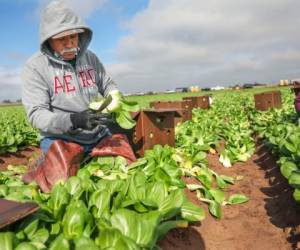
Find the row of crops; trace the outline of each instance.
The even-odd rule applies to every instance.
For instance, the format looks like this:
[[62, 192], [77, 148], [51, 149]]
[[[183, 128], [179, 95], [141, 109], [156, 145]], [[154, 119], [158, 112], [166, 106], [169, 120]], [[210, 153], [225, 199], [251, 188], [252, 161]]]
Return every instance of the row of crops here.
[[297, 202], [300, 202], [300, 168], [299, 170], [300, 162], [300, 121], [298, 115], [296, 114], [292, 104], [294, 99], [289, 95], [287, 95], [284, 102], [283, 108], [278, 110], [272, 110], [262, 113], [251, 113], [251, 119], [253, 122], [253, 129], [257, 132], [259, 137], [264, 139], [266, 144], [278, 158], [277, 162], [280, 168], [281, 173], [288, 181], [291, 187], [295, 189], [293, 194], [294, 198]]
[[[221, 99], [217, 99], [215, 104], [209, 111], [198, 109], [193, 111], [193, 121], [187, 123], [181, 126], [177, 127], [177, 143], [179, 147], [190, 148], [190, 155], [200, 148], [219, 148], [219, 161], [226, 167], [230, 167], [236, 162], [246, 162], [253, 154], [255, 150], [255, 144], [254, 137], [256, 136], [264, 142], [278, 158], [277, 162], [283, 175], [294, 190], [294, 199], [300, 203], [300, 171], [299, 167], [300, 159], [300, 128], [299, 124], [300, 120], [294, 109], [294, 95], [288, 90], [282, 91], [283, 97], [283, 105], [282, 109], [270, 109], [267, 111], [258, 111], [254, 109], [253, 100], [253, 96], [246, 93], [232, 94], [227, 94]], [[188, 145], [193, 145], [189, 147], [184, 147]]]
[[30, 145], [38, 145], [39, 139], [37, 130], [33, 129], [26, 119], [25, 113], [23, 107], [20, 106], [16, 107], [9, 107], [1, 108], [0, 113], [0, 155], [8, 152], [12, 153], [23, 147]]
[[[20, 201], [36, 201], [41, 208], [38, 213], [30, 216], [20, 223], [12, 226], [8, 231], [0, 233], [0, 245], [9, 246], [5, 249], [43, 249], [79, 249], [83, 247], [90, 249], [158, 249], [157, 242], [171, 229], [177, 227], [187, 227], [189, 223], [203, 220], [205, 216], [203, 208], [195, 205], [188, 200], [183, 189], [187, 187], [197, 192], [199, 199], [209, 203], [209, 211], [217, 217], [221, 217], [221, 205], [232, 205], [247, 201], [247, 197], [239, 194], [232, 195], [226, 198], [222, 191], [229, 183], [233, 185], [234, 178], [218, 174], [208, 168], [204, 151], [199, 152], [197, 163], [191, 168], [181, 167], [178, 161], [176, 149], [166, 146], [164, 147], [157, 145], [136, 162], [128, 166], [126, 160], [121, 157], [103, 157], [95, 158], [79, 170], [76, 176], [71, 177], [64, 183], [57, 183], [50, 194], [42, 193], [35, 184], [24, 185], [19, 178], [27, 169], [20, 166], [9, 166], [8, 170], [0, 174], [0, 194], [3, 198]], [[193, 176], [200, 181], [198, 185], [186, 185], [182, 178], [184, 176]]]
[[[9, 249], [79, 249], [83, 247], [89, 249], [159, 249], [158, 242], [167, 232], [176, 227], [186, 227], [191, 223], [203, 220], [206, 216], [203, 207], [207, 204], [209, 212], [218, 219], [222, 219], [222, 209], [229, 205], [244, 203], [249, 199], [242, 194], [234, 194], [229, 196], [226, 192], [228, 185], [234, 185], [241, 177], [221, 175], [208, 166], [207, 153], [218, 153], [220, 162], [226, 167], [232, 167], [238, 161], [246, 162], [255, 152], [255, 142], [253, 137], [256, 133], [271, 147], [273, 152], [280, 156], [279, 161], [281, 171], [295, 189], [295, 199], [299, 201], [300, 172], [297, 167], [300, 157], [297, 153], [300, 148], [296, 142], [299, 135], [298, 121], [293, 108], [293, 96], [286, 91], [283, 96], [284, 102], [283, 109], [258, 112], [253, 108], [253, 96], [246, 93], [230, 93], [216, 97], [210, 110], [193, 109], [193, 119], [176, 127], [176, 148], [157, 145], [151, 150], [146, 151], [145, 156], [129, 166], [123, 157], [104, 157], [94, 158], [80, 168], [77, 175], [55, 185], [51, 193], [41, 193], [36, 184], [25, 185], [21, 180], [21, 176], [26, 170], [26, 166], [9, 166], [7, 171], [0, 173], [0, 197], [20, 201], [33, 201], [39, 204], [41, 209], [21, 222], [0, 233], [0, 245]], [[194, 192], [199, 201], [198, 206], [189, 201], [184, 191], [185, 187]], [[184, 177], [192, 178], [196, 184], [185, 184]]]

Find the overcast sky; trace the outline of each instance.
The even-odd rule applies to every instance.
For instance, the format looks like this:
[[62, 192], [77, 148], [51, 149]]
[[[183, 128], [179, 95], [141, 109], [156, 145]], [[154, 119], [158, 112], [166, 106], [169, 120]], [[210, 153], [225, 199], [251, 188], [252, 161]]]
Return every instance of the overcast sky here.
[[[94, 36], [90, 48], [95, 51], [122, 91], [126, 93], [131, 93], [143, 91], [173, 89], [177, 87], [196, 85], [203, 87], [207, 87], [219, 85], [227, 86], [242, 83], [265, 82], [277, 82], [281, 79], [294, 79], [300, 77], [300, 17], [299, 13], [300, 5], [300, 0], [182, 0], [84, 0], [69, 0], [73, 7], [77, 10], [94, 32]], [[0, 100], [20, 98], [21, 81], [19, 75], [24, 62], [38, 49], [39, 14], [47, 0], [0, 0], [1, 39], [0, 54]]]

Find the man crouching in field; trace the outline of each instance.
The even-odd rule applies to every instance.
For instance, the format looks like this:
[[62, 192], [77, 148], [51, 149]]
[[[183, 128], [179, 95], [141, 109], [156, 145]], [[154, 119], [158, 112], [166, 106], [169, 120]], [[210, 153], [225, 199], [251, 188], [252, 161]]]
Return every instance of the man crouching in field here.
[[49, 191], [56, 180], [52, 172], [59, 169], [65, 169], [61, 177], [65, 179], [70, 175], [75, 174], [84, 153], [89, 153], [104, 138], [111, 136], [109, 125], [112, 121], [108, 115], [92, 113], [88, 109], [88, 104], [98, 96], [107, 97], [117, 90], [115, 83], [107, 74], [102, 64], [96, 55], [88, 49], [92, 36], [92, 30], [86, 26], [76, 14], [61, 1], [52, 1], [45, 9], [41, 18], [40, 31], [40, 50], [26, 62], [22, 75], [23, 84], [22, 95], [22, 101], [25, 107], [28, 118], [31, 124], [40, 131], [41, 137], [40, 145], [45, 157], [35, 174], [28, 175], [27, 182], [35, 179], [44, 191]]

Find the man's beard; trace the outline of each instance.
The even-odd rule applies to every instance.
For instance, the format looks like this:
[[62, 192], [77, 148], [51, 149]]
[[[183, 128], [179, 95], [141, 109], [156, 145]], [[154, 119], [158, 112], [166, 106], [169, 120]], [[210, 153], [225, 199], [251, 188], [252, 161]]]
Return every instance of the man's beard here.
[[67, 60], [62, 56], [66, 53], [74, 53], [74, 57], [76, 57], [77, 56], [79, 51], [80, 51], [80, 48], [78, 47], [76, 48], [65, 48], [58, 53], [59, 52], [54, 52], [54, 55], [58, 58], [63, 60]]
[[76, 57], [77, 53], [78, 55], [79, 48], [65, 48], [59, 53], [62, 55], [66, 53], [74, 53]]

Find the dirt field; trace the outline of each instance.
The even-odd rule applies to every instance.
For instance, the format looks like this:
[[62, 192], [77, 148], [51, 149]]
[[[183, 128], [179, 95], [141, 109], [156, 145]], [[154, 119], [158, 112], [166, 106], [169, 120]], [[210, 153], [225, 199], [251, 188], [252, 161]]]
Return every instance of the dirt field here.
[[[248, 162], [235, 164], [231, 169], [225, 169], [218, 161], [218, 156], [214, 155], [209, 155], [209, 167], [220, 173], [233, 176], [243, 176], [244, 178], [228, 189], [229, 194], [238, 193], [243, 193], [251, 199], [246, 203], [239, 205], [223, 207], [223, 217], [220, 221], [210, 216], [206, 206], [200, 205], [206, 209], [207, 218], [200, 224], [192, 226], [187, 230], [174, 230], [167, 235], [167, 237], [160, 242], [160, 246], [166, 250], [177, 250], [181, 249], [198, 250], [272, 250], [300, 249], [300, 205], [296, 204], [292, 197], [292, 191], [286, 181], [282, 176], [276, 163], [276, 158], [270, 154], [266, 148], [258, 144], [255, 155]], [[196, 204], [200, 204], [194, 194], [190, 193], [189, 196]]]
[[[208, 155], [209, 167], [215, 170], [219, 173], [234, 176], [243, 176], [243, 179], [228, 188], [228, 194], [238, 193], [242, 193], [248, 196], [251, 200], [246, 203], [239, 205], [229, 206], [223, 207], [223, 215], [221, 220], [217, 220], [210, 215], [205, 204], [200, 205], [206, 209], [206, 219], [201, 223], [191, 226], [187, 229], [176, 229], [171, 231], [159, 244], [163, 250], [177, 250], [181, 249], [198, 250], [271, 250], [300, 249], [300, 205], [296, 204], [292, 197], [292, 191], [286, 181], [280, 173], [279, 168], [276, 164], [276, 157], [272, 156], [266, 148], [258, 144], [256, 153], [248, 162], [235, 164], [232, 168], [226, 169], [219, 164], [217, 155]], [[0, 157], [0, 169], [10, 164], [26, 164], [31, 158], [36, 158], [39, 152], [37, 148], [32, 147], [15, 154], [10, 154]], [[199, 205], [198, 201], [194, 194], [187, 191], [189, 198], [194, 202]], [[191, 178], [186, 180], [191, 183]]]

